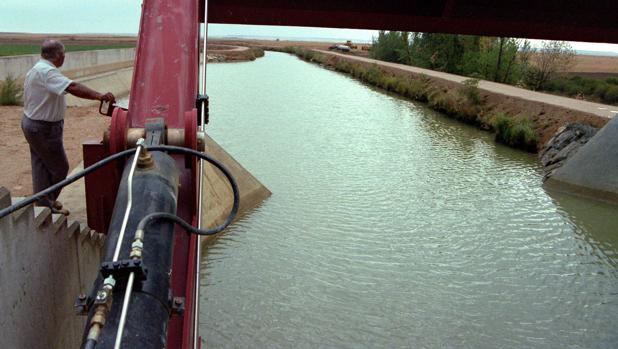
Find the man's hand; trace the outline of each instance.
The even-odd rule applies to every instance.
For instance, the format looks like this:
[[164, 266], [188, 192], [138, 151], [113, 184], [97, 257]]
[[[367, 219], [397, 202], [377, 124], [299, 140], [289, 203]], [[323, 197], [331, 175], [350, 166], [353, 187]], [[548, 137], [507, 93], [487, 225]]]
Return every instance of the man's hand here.
[[106, 94], [101, 95], [100, 100], [102, 101], [106, 101], [111, 103], [115, 102], [115, 96], [110, 92], [104, 93]]

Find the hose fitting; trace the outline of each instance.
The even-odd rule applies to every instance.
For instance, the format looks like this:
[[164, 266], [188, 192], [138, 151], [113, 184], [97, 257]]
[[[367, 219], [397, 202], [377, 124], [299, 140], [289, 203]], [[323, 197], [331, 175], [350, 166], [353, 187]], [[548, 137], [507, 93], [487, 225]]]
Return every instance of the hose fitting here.
[[144, 234], [144, 230], [140, 229], [138, 229], [137, 231], [136, 229], [134, 240], [131, 246], [132, 248], [130, 254], [130, 258], [135, 260], [136, 259], [142, 259], [144, 242], [143, 244]]
[[107, 314], [111, 308], [113, 289], [116, 283], [113, 277], [109, 276], [104, 281], [103, 285], [96, 295], [94, 303], [96, 307], [95, 312], [90, 322], [90, 328], [87, 337], [87, 341], [98, 342], [102, 329], [105, 326]]

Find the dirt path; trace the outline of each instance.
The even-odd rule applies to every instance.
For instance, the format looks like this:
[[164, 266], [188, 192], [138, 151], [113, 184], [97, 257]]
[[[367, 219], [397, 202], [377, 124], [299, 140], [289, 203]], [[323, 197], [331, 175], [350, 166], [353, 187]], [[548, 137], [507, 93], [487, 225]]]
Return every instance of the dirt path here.
[[[10, 190], [13, 197], [32, 194], [31, 171], [29, 148], [21, 130], [22, 107], [2, 106], [0, 110], [0, 147], [1, 151], [0, 162], [0, 185]], [[82, 160], [82, 152], [81, 143], [86, 140], [101, 140], [103, 133], [109, 126], [110, 119], [100, 115], [94, 107], [69, 107], [65, 120], [64, 143], [71, 170], [75, 168]]]
[[[609, 118], [618, 113], [618, 107], [585, 101], [527, 90], [509, 85], [481, 80], [478, 87], [489, 92], [546, 104]], [[460, 83], [469, 78], [457, 75], [388, 62], [350, 55], [342, 54], [324, 50], [315, 50], [325, 54], [343, 57], [347, 59], [368, 63], [374, 63], [383, 66], [418, 74], [423, 74], [428, 76], [453, 82]]]

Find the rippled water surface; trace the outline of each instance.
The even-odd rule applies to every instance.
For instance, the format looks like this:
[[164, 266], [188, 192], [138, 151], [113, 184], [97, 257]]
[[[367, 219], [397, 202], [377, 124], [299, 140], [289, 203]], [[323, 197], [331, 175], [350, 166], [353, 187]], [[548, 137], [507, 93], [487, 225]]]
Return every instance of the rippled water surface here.
[[247, 63], [208, 65], [208, 79], [211, 102], [210, 134], [274, 193], [270, 199], [231, 228], [204, 254], [203, 265], [200, 329], [206, 347], [273, 348], [618, 348], [617, 208], [558, 196], [549, 196], [541, 187], [540, 170], [534, 156], [494, 144], [490, 134], [454, 122], [419, 105], [377, 92], [352, 79], [280, 53], [267, 53], [266, 57]]

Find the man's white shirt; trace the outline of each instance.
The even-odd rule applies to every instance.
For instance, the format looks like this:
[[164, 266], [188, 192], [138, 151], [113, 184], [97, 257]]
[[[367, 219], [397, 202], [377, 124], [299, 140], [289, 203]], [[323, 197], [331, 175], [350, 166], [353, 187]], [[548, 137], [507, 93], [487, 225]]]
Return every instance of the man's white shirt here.
[[66, 107], [65, 95], [65, 91], [72, 81], [66, 77], [50, 62], [44, 59], [40, 59], [26, 75], [24, 86], [24, 114], [29, 118], [33, 120], [39, 120], [51, 122], [60, 121], [64, 119]]

